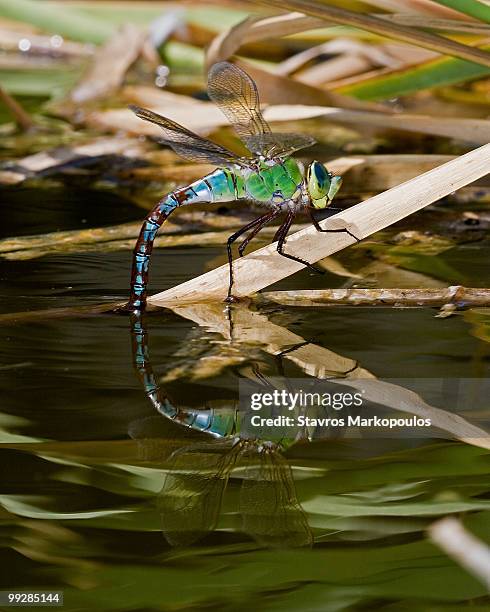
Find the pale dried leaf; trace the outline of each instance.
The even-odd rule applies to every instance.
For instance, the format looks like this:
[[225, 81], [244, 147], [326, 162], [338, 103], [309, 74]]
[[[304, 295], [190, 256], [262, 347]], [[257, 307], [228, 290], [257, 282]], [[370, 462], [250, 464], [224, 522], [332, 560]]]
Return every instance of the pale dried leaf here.
[[128, 69], [134, 62], [140, 54], [146, 35], [143, 31], [130, 24], [126, 24], [119, 29], [103, 46], [98, 49], [91, 65], [86, 73], [70, 94], [71, 100], [76, 103], [83, 103], [93, 99], [101, 97], [117, 89], [122, 83]]

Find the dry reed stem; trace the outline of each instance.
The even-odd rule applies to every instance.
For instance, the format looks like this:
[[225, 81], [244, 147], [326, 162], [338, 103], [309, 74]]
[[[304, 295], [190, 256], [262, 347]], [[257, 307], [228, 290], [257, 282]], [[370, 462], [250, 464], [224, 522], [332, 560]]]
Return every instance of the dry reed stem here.
[[381, 18], [387, 21], [410, 27], [417, 27], [429, 29], [440, 30], [450, 32], [462, 32], [467, 34], [488, 36], [490, 33], [490, 26], [480, 22], [463, 21], [455, 19], [446, 19], [428, 18], [422, 15], [412, 15], [401, 13], [397, 14], [381, 14], [376, 16]]
[[478, 539], [472, 534], [466, 530], [460, 521], [452, 517], [447, 517], [432, 524], [428, 530], [429, 536], [433, 542], [443, 550], [446, 554], [457, 562], [490, 589], [490, 548], [483, 542]]
[[[490, 144], [487, 144], [421, 175], [373, 197], [329, 218], [321, 223], [323, 228], [332, 229], [347, 228], [360, 240], [391, 225], [456, 190], [486, 175], [490, 168]], [[250, 295], [302, 269], [303, 265], [280, 256], [274, 243], [236, 261], [234, 265], [235, 279], [234, 293], [237, 297]], [[149, 298], [150, 304], [163, 306], [212, 300], [221, 300], [226, 297], [229, 279], [228, 265], [224, 265], [178, 286]], [[287, 252], [296, 254], [313, 263], [355, 243], [355, 239], [345, 233], [324, 234], [318, 232], [312, 226], [290, 236], [286, 248]]]
[[[111, 252], [125, 250], [129, 251], [134, 248], [135, 238], [139, 235], [140, 223], [132, 224], [126, 228], [128, 232], [134, 227], [135, 231], [129, 239], [104, 238], [103, 227], [94, 231], [92, 239], [89, 238], [90, 232], [85, 230], [88, 239], [82, 242], [83, 236], [74, 235], [72, 242], [69, 238], [61, 242], [45, 246], [30, 248], [24, 248], [3, 252], [7, 245], [0, 243], [0, 257], [9, 260], [28, 260], [58, 253], [100, 252], [101, 248], [106, 252]], [[180, 227], [170, 224], [166, 231], [170, 234], [158, 237], [153, 244], [155, 248], [195, 247], [210, 246], [221, 246], [226, 243], [231, 230], [218, 232], [196, 232], [184, 234]], [[272, 226], [264, 229], [261, 235], [263, 239], [272, 239], [278, 228]], [[293, 231], [301, 229], [304, 225], [292, 226]], [[56, 240], [56, 232], [50, 235]]]
[[76, 161], [84, 157], [95, 157], [105, 155], [123, 155], [127, 157], [136, 158], [144, 157], [148, 147], [143, 143], [139, 142], [133, 138], [100, 137], [80, 145], [68, 146], [61, 146], [39, 152], [16, 160], [15, 170], [0, 170], [0, 184], [18, 184], [32, 176], [60, 165]]
[[383, 288], [367, 289], [363, 288], [292, 291], [283, 291], [267, 292], [260, 295], [265, 299], [287, 306], [325, 306], [340, 305], [363, 306], [426, 307], [441, 307], [447, 304], [453, 304], [468, 307], [485, 307], [490, 306], [490, 288], [467, 288], [460, 286], [452, 286], [445, 288]]
[[11, 112], [19, 128], [23, 131], [27, 131], [34, 127], [34, 123], [30, 116], [16, 100], [6, 91], [0, 86], [0, 100]]

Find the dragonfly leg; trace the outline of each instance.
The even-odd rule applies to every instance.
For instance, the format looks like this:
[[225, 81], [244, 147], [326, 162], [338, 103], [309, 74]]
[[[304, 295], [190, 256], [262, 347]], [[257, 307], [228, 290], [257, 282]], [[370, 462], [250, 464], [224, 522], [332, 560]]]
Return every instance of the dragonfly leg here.
[[326, 229], [322, 228], [317, 220], [314, 216], [313, 211], [309, 207], [308, 212], [312, 222], [316, 230], [323, 233], [346, 233], [353, 238], [358, 242], [362, 241], [346, 228], [334, 229]]
[[277, 232], [275, 238], [278, 242], [277, 246], [277, 250], [280, 255], [287, 258], [302, 264], [312, 270], [318, 273], [322, 274], [326, 273], [324, 271], [314, 266], [308, 262], [296, 256], [284, 252], [284, 247], [286, 240], [287, 235], [289, 231], [295, 216], [295, 213], [288, 211], [286, 219]]
[[260, 217], [256, 221], [258, 222], [256, 226], [239, 246], [238, 250], [240, 257], [242, 257], [246, 248], [250, 242], [262, 229], [266, 224], [276, 218], [280, 214], [281, 210], [275, 210]]
[[257, 227], [258, 229], [253, 232], [253, 236], [272, 218], [272, 215], [276, 216], [276, 211], [271, 211], [259, 217], [242, 227], [228, 238], [227, 243], [227, 250], [229, 269], [229, 284], [227, 297], [225, 301], [232, 302], [236, 300], [232, 294], [232, 288], [234, 283], [233, 270], [233, 263], [232, 244], [245, 233], [249, 230]]

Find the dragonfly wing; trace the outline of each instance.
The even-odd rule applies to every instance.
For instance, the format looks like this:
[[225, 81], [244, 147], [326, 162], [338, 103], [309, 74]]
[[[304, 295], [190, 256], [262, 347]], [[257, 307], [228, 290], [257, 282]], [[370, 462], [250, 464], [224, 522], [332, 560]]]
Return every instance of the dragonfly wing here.
[[198, 135], [177, 123], [171, 120], [149, 110], [135, 105], [130, 105], [129, 108], [140, 118], [155, 124], [159, 126], [163, 131], [164, 135], [160, 142], [169, 146], [178, 154], [183, 157], [192, 161], [207, 162], [213, 163], [219, 165], [226, 165], [232, 163], [238, 163], [243, 164], [243, 160], [236, 154], [222, 146]]
[[286, 157], [301, 149], [311, 146], [317, 141], [311, 136], [293, 133], [265, 133], [245, 137], [244, 141], [248, 149], [252, 152], [258, 154], [262, 154], [268, 157]]
[[253, 154], [268, 157], [284, 157], [300, 149], [310, 146], [315, 142], [313, 138], [298, 134], [289, 134], [273, 133], [261, 113], [259, 95], [255, 82], [247, 73], [237, 66], [228, 62], [219, 62], [211, 67], [208, 77], [208, 93], [211, 99], [222, 111], [233, 125], [235, 130], [247, 147]]
[[249, 75], [240, 68], [228, 62], [219, 62], [212, 66], [208, 75], [208, 93], [210, 98], [222, 111], [232, 124], [236, 132], [245, 143], [247, 138], [255, 135], [271, 133], [271, 129], [263, 117], [260, 108], [259, 94], [255, 83]]
[[162, 531], [169, 544], [176, 546], [187, 546], [202, 538], [214, 528], [219, 517], [222, 499], [228, 480], [229, 475], [236, 462], [237, 454], [233, 448], [227, 447], [224, 454], [216, 452], [220, 444], [207, 444], [184, 448], [174, 454], [158, 499], [158, 506], [161, 517]]
[[243, 481], [240, 494], [240, 509], [242, 516], [244, 531], [249, 534], [260, 544], [266, 547], [285, 548], [311, 546], [313, 542], [313, 536], [309, 527], [306, 516], [298, 501], [290, 466], [277, 450], [267, 450], [260, 452], [255, 451], [255, 458], [249, 454], [248, 460], [260, 461], [259, 465], [254, 468], [248, 467], [246, 477]]

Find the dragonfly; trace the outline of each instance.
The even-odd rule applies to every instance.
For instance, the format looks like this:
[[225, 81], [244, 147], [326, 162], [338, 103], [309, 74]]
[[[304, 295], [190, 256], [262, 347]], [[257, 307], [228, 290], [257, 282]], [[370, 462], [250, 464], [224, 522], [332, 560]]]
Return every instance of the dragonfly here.
[[239, 497], [239, 512], [242, 522], [242, 530], [262, 546], [269, 548], [293, 548], [313, 545], [313, 536], [305, 514], [297, 498], [291, 467], [276, 446], [264, 444], [260, 447], [252, 443], [241, 442], [232, 445], [196, 444], [182, 448], [175, 452], [170, 462], [158, 501], [163, 533], [170, 545], [177, 546], [187, 546], [201, 539], [215, 528], [219, 520], [224, 495], [231, 475], [242, 479]]
[[[144, 319], [138, 314], [133, 314], [131, 318], [131, 334], [133, 366], [149, 401], [158, 413], [179, 425], [204, 433], [213, 438], [223, 440], [255, 440], [260, 443], [258, 437], [250, 431], [248, 414], [244, 414], [237, 406], [229, 405], [217, 409], [207, 408], [202, 409], [180, 408], [162, 390], [158, 384], [149, 357], [148, 338]], [[284, 450], [299, 440], [303, 439], [303, 432], [295, 432], [290, 436], [291, 430], [287, 428], [274, 427], [267, 430], [268, 441]], [[267, 386], [271, 385], [263, 375], [257, 377]]]
[[281, 218], [281, 222], [272, 241], [277, 243], [277, 252], [284, 257], [300, 263], [316, 272], [324, 273], [304, 259], [285, 250], [287, 235], [298, 212], [307, 212], [317, 231], [328, 233], [344, 232], [359, 241], [347, 228], [333, 229], [321, 228], [312, 211], [327, 208], [341, 187], [342, 178], [331, 173], [319, 161], [314, 161], [306, 167], [292, 156], [295, 152], [314, 144], [315, 140], [310, 136], [293, 133], [274, 133], [263, 117], [257, 87], [252, 78], [241, 68], [229, 62], [219, 62], [212, 66], [208, 75], [208, 92], [210, 99], [221, 109], [250, 154], [243, 156], [196, 134], [181, 125], [150, 110], [133, 105], [129, 107], [138, 117], [157, 125], [163, 130], [162, 144], [170, 146], [178, 155], [189, 160], [214, 164], [218, 168], [204, 177], [163, 197], [145, 218], [133, 254], [130, 295], [129, 300], [123, 310], [127, 312], [143, 312], [146, 304], [149, 267], [154, 240], [159, 229], [168, 217], [178, 208], [195, 204], [240, 201], [253, 202], [264, 208], [265, 212], [230, 236], [226, 242], [229, 268], [229, 283], [226, 301], [231, 303], [237, 299], [233, 294], [234, 279], [232, 245], [242, 237], [237, 253], [242, 257], [247, 246], [265, 225]]
[[244, 532], [250, 534], [261, 546], [289, 548], [313, 545], [313, 537], [305, 514], [299, 503], [290, 465], [282, 455], [283, 451], [296, 442], [295, 438], [278, 435], [275, 440], [256, 438], [247, 433], [239, 409], [229, 405], [218, 409], [179, 408], [157, 383], [149, 357], [147, 332], [141, 315], [133, 315], [131, 319], [133, 365], [149, 400], [159, 414], [177, 424], [204, 434], [209, 439], [177, 449], [171, 456], [157, 504], [161, 515], [162, 531], [169, 544], [176, 546], [187, 546], [199, 540], [216, 527], [220, 514], [223, 497], [231, 474], [238, 469], [242, 472], [239, 506]]

